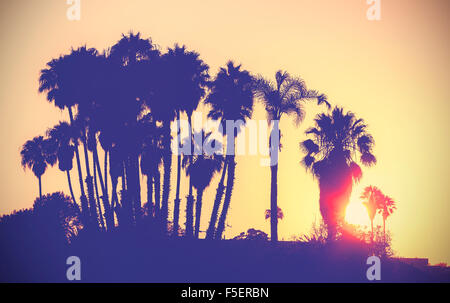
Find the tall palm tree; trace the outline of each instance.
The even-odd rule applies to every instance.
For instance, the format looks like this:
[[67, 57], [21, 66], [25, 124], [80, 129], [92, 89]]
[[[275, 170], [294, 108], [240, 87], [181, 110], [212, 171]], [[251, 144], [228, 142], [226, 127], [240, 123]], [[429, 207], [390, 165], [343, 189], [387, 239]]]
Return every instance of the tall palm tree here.
[[[227, 66], [220, 69], [214, 80], [209, 84], [210, 94], [204, 102], [212, 108], [207, 115], [214, 120], [219, 120], [222, 126], [222, 130], [227, 139], [226, 150], [227, 148], [225, 166], [227, 167], [228, 173], [224, 203], [215, 234], [215, 239], [221, 239], [225, 227], [225, 223], [231, 199], [234, 182], [236, 161], [235, 163], [235, 150], [234, 148], [237, 134], [242, 129], [238, 126], [232, 133], [227, 133], [225, 120], [228, 120], [244, 122], [251, 117], [253, 111], [254, 95], [254, 80], [248, 71], [241, 69], [241, 65], [235, 65], [231, 60], [225, 65]], [[212, 213], [210, 225], [215, 226], [216, 219]], [[216, 199], [215, 204], [221, 202]], [[216, 208], [216, 204], [213, 208]]]
[[390, 197], [386, 195], [383, 194], [380, 198], [379, 203], [378, 210], [381, 215], [382, 215], [383, 219], [383, 240], [385, 244], [386, 242], [386, 221], [389, 216], [397, 209], [395, 204], [396, 204], [394, 200]]
[[[326, 96], [313, 90], [308, 90], [305, 83], [302, 79], [290, 76], [287, 72], [277, 71], [275, 75], [275, 82], [260, 77], [257, 82], [256, 89], [257, 96], [263, 101], [266, 109], [269, 123], [274, 122], [271, 133], [270, 147], [271, 165], [271, 242], [278, 242], [277, 195], [278, 154], [281, 149], [281, 145], [279, 141], [281, 137], [281, 132], [279, 128], [279, 122], [283, 116], [293, 116], [297, 125], [303, 120], [304, 115], [303, 102], [312, 99], [317, 99], [318, 104], [326, 104], [329, 109], [330, 105]], [[278, 144], [272, 145], [272, 139], [277, 138]]]
[[376, 164], [376, 159], [373, 153], [374, 139], [367, 131], [367, 126], [362, 119], [357, 119], [354, 114], [350, 112], [344, 113], [342, 108], [335, 107], [331, 114], [319, 114], [315, 119], [315, 126], [305, 132], [313, 137], [299, 144], [306, 154], [302, 162], [319, 181], [320, 199], [320, 211], [328, 229], [329, 238], [333, 239], [336, 235], [337, 225], [342, 222], [352, 189], [353, 181], [359, 181], [362, 175], [362, 171], [355, 156], [360, 155], [360, 162], [367, 167]]
[[47, 130], [48, 140], [55, 146], [59, 169], [66, 173], [70, 192], [73, 202], [77, 203], [73, 190], [71, 180], [70, 172], [73, 167], [73, 159], [75, 155], [75, 146], [73, 142], [76, 140], [75, 133], [70, 125], [66, 122], [61, 122], [52, 128]]
[[[197, 192], [197, 196], [195, 208], [195, 220], [194, 237], [198, 239], [200, 230], [200, 224], [202, 205], [202, 199], [204, 191], [209, 185], [215, 174], [221, 170], [223, 163], [223, 156], [204, 149], [203, 146], [210, 146], [214, 147], [214, 150], [221, 150], [222, 148], [221, 143], [211, 137], [211, 133], [207, 133], [203, 130], [196, 134], [192, 135], [191, 141], [196, 151], [201, 151], [201, 153], [193, 155], [190, 157], [183, 158], [183, 167], [186, 168], [186, 173], [192, 181], [193, 186]], [[193, 220], [192, 205], [186, 215], [186, 231], [187, 233], [192, 231], [192, 224]]]
[[[162, 56], [165, 61], [166, 73], [170, 75], [172, 84], [177, 89], [169, 90], [166, 97], [173, 99], [173, 104], [176, 104], [176, 109], [178, 128], [180, 130], [180, 119], [182, 111], [186, 113], [189, 121], [190, 133], [192, 133], [191, 123], [193, 111], [196, 109], [200, 101], [205, 95], [205, 90], [209, 75], [208, 73], [209, 67], [200, 59], [199, 54], [193, 51], [187, 51], [186, 47], [175, 44], [174, 48], [169, 48], [167, 53]], [[181, 167], [181, 153], [177, 154], [177, 169], [176, 196], [174, 202], [173, 217], [174, 235], [178, 234], [179, 225], [180, 189]], [[181, 142], [180, 137], [180, 132], [178, 132], [178, 142]]]
[[361, 194], [360, 198], [363, 199], [363, 204], [366, 208], [371, 222], [371, 241], [373, 244], [374, 235], [374, 231], [373, 222], [380, 205], [383, 195], [380, 189], [375, 186], [368, 186], [363, 190], [365, 191]]
[[42, 198], [42, 184], [41, 177], [45, 172], [48, 165], [53, 166], [56, 162], [56, 155], [52, 152], [51, 147], [48, 140], [45, 140], [43, 136], [38, 136], [30, 140], [26, 141], [22, 147], [20, 152], [21, 156], [21, 164], [24, 169], [27, 168], [32, 170], [34, 174], [38, 179], [39, 183], [39, 197]]
[[[56, 59], [53, 59], [47, 63], [45, 68], [40, 71], [39, 84], [39, 92], [45, 92], [47, 96], [47, 100], [54, 103], [55, 106], [62, 110], [67, 108], [69, 115], [71, 126], [74, 121], [73, 108], [77, 105], [76, 93], [77, 91], [75, 81], [72, 81], [71, 74], [75, 68], [73, 62], [67, 54]], [[81, 197], [82, 212], [86, 214], [89, 212], [87, 200], [84, 186], [82, 170], [78, 146], [78, 140], [74, 140], [75, 150]]]
[[148, 213], [152, 216], [157, 216], [157, 207], [160, 200], [155, 197], [155, 202], [153, 202], [153, 185], [155, 185], [155, 196], [159, 190], [156, 180], [155, 180], [159, 174], [159, 169], [162, 163], [163, 159], [162, 132], [161, 127], [158, 127], [150, 114], [147, 114], [140, 122], [142, 126], [142, 131], [145, 135], [141, 149], [141, 162], [140, 162], [142, 174], [147, 177], [147, 201]]
[[122, 89], [118, 97], [122, 99], [118, 102], [120, 105], [116, 113], [122, 116], [120, 119], [122, 128], [119, 128], [118, 141], [122, 145], [122, 149], [125, 153], [124, 164], [127, 188], [126, 193], [127, 201], [123, 199], [124, 205], [131, 224], [139, 219], [141, 213], [140, 184], [140, 174], [139, 155], [141, 142], [138, 130], [138, 121], [139, 117], [143, 111], [145, 101], [149, 106], [148, 98], [150, 89], [148, 82], [153, 80], [150, 72], [153, 61], [159, 61], [159, 51], [150, 38], [145, 39], [140, 36], [140, 33], [134, 34], [131, 32], [123, 36], [111, 49], [109, 56], [109, 61], [120, 68], [120, 76], [116, 84]]

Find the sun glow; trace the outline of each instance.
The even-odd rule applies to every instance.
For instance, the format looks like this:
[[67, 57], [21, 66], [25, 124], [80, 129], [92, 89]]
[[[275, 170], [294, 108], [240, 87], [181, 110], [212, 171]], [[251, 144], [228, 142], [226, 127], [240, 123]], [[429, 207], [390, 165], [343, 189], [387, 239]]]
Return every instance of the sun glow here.
[[360, 199], [356, 195], [352, 195], [350, 202], [346, 208], [345, 221], [350, 224], [365, 226], [368, 226], [370, 223], [367, 211]]

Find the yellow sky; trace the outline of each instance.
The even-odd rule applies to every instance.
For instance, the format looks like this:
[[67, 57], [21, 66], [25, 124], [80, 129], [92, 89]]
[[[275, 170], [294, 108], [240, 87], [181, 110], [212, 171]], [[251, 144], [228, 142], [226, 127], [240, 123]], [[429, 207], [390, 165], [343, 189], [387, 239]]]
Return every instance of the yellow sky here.
[[[375, 167], [364, 169], [363, 181], [355, 188], [355, 196], [366, 185], [376, 185], [398, 202], [398, 210], [387, 223], [393, 234], [393, 249], [401, 256], [429, 257], [432, 262], [450, 262], [449, 224], [450, 196], [448, 176], [450, 169], [448, 123], [450, 94], [448, 86], [450, 82], [450, 6], [447, 0], [418, 1], [418, 0], [381, 1], [381, 21], [367, 21], [366, 16], [367, 5], [365, 0], [334, 1], [330, 0], [289, 0], [275, 1], [259, 0], [135, 1], [81, 0], [81, 21], [68, 21], [66, 17], [67, 3], [63, 0], [16, 0], [0, 3], [0, 86], [0, 134], [2, 141], [0, 188], [0, 214], [31, 206], [37, 192], [37, 181], [31, 172], [24, 172], [20, 166], [19, 148], [28, 139], [43, 132], [67, 115], [46, 102], [45, 96], [37, 93], [39, 72], [49, 60], [83, 44], [102, 50], [112, 45], [128, 30], [140, 31], [144, 37], [150, 36], [163, 50], [177, 42], [197, 51], [210, 66], [212, 75], [229, 59], [242, 63], [243, 67], [256, 74], [272, 77], [277, 69], [284, 69], [305, 79], [309, 87], [325, 92], [333, 104], [343, 106], [365, 120], [376, 141], [375, 152], [379, 162]], [[307, 106], [307, 118], [297, 129], [289, 118], [281, 123], [283, 148], [279, 168], [279, 205], [286, 215], [279, 225], [280, 238], [307, 233], [315, 219], [319, 219], [317, 182], [298, 164], [302, 156], [297, 143], [305, 138], [304, 132], [320, 109], [311, 104]], [[258, 157], [237, 157], [236, 181], [228, 219], [227, 238], [251, 227], [270, 232], [269, 222], [264, 220], [264, 210], [269, 208], [270, 180], [269, 168], [260, 166]], [[43, 176], [43, 192], [62, 190], [68, 193], [65, 176], [55, 167]], [[212, 202], [218, 180], [214, 180], [205, 195], [202, 229], [206, 229]], [[265, 119], [264, 109], [258, 104], [254, 119]]]

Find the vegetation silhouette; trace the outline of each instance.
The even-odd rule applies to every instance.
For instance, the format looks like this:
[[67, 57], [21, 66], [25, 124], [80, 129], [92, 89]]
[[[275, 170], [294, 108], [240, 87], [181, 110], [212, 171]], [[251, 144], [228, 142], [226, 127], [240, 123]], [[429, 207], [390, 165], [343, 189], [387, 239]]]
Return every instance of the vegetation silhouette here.
[[[294, 116], [297, 126], [303, 119], [304, 115], [303, 102], [310, 99], [317, 99], [318, 105], [325, 104], [330, 107], [326, 95], [320, 94], [314, 90], [308, 90], [305, 83], [302, 79], [293, 77], [284, 71], [277, 71], [275, 75], [275, 83], [260, 77], [256, 82], [256, 91], [257, 95], [263, 102], [267, 111], [268, 123], [274, 122], [270, 137], [277, 137], [281, 139], [282, 135], [279, 127], [279, 123], [282, 117], [288, 115]], [[277, 211], [278, 207], [277, 200], [277, 190], [278, 186], [277, 182], [278, 166], [278, 154], [281, 149], [281, 144], [279, 141], [277, 146], [272, 146], [272, 139], [269, 146], [271, 161], [271, 194], [270, 203], [271, 215], [270, 219], [271, 225], [271, 239], [274, 243], [278, 241], [278, 224]]]
[[367, 126], [362, 119], [357, 119], [354, 114], [350, 112], [344, 113], [343, 108], [335, 107], [330, 114], [320, 114], [314, 119], [315, 127], [310, 128], [305, 132], [314, 138], [300, 142], [300, 146], [306, 154], [301, 163], [319, 180], [320, 197], [319, 201], [321, 214], [328, 228], [328, 238], [335, 239], [338, 225], [344, 221], [345, 210], [348, 204], [354, 182], [360, 181], [362, 174], [362, 170], [356, 162], [355, 154], [360, 154], [360, 160], [363, 165], [370, 166], [376, 164], [376, 159], [372, 152], [374, 141], [373, 137], [367, 132]]
[[[69, 121], [62, 121], [49, 129], [44, 136], [38, 136], [26, 142], [21, 149], [21, 165], [32, 170], [39, 181], [39, 195], [31, 209], [17, 211], [0, 217], [0, 240], [2, 245], [0, 271], [2, 281], [65, 282], [65, 261], [68, 256], [79, 256], [83, 263], [83, 282], [365, 282], [366, 256], [376, 254], [383, 258], [383, 281], [449, 281], [448, 272], [431, 273], [394, 260], [389, 252], [391, 236], [385, 229], [385, 222], [395, 209], [395, 202], [383, 194], [377, 195], [373, 216], [378, 212], [383, 216], [383, 237], [379, 226], [368, 233], [346, 225], [342, 217], [354, 183], [363, 176], [355, 155], [360, 154], [360, 163], [369, 167], [377, 162], [373, 152], [374, 141], [364, 121], [338, 107], [318, 115], [314, 126], [306, 132], [313, 137], [300, 144], [306, 155], [302, 162], [319, 181], [320, 196], [319, 201], [323, 222], [308, 235], [297, 237], [292, 241], [278, 241], [278, 219], [285, 217], [277, 201], [278, 182], [277, 178], [280, 143], [270, 144], [271, 168], [271, 187], [270, 208], [264, 213], [271, 226], [270, 236], [262, 231], [251, 228], [232, 239], [223, 239], [235, 182], [236, 166], [235, 151], [236, 137], [252, 116], [255, 102], [260, 101], [264, 104], [271, 127], [271, 137], [282, 137], [278, 122], [282, 117], [291, 116], [300, 123], [304, 116], [303, 104], [310, 99], [332, 108], [326, 95], [307, 88], [305, 81], [284, 71], [277, 71], [274, 83], [252, 73], [230, 59], [213, 77], [209, 73], [209, 67], [196, 52], [176, 44], [164, 52], [149, 38], [131, 32], [124, 35], [111, 47], [101, 52], [93, 48], [82, 46], [49, 61], [39, 74], [39, 91], [60, 110], [67, 110]], [[42, 194], [42, 178], [48, 166], [56, 163], [67, 179], [70, 197], [62, 193]], [[202, 104], [208, 111], [207, 117], [220, 124], [222, 142], [204, 130], [194, 130], [191, 125], [193, 113]], [[216, 174], [220, 174], [214, 201], [204, 201], [203, 194]], [[183, 169], [189, 183], [185, 213], [181, 208], [181, 181]], [[213, 205], [203, 240], [202, 210], [205, 203]], [[180, 119], [185, 116], [189, 123], [188, 136], [181, 138]], [[171, 128], [177, 124], [176, 138], [178, 155], [173, 154]], [[170, 189], [175, 156], [177, 169], [175, 190]], [[75, 157], [78, 185], [70, 179]], [[232, 128], [227, 127], [227, 120], [240, 121]], [[141, 192], [146, 190], [146, 201], [141, 201]], [[168, 201], [172, 193], [176, 199]], [[140, 184], [145, 175], [146, 184]]]

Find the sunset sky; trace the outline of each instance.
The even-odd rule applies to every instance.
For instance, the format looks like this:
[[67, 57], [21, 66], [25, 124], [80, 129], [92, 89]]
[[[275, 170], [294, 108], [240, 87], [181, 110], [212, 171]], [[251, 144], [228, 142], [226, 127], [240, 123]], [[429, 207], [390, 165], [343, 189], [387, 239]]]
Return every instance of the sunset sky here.
[[[387, 228], [392, 232], [395, 255], [407, 257], [428, 257], [431, 263], [450, 262], [450, 188], [449, 183], [450, 161], [449, 115], [450, 111], [450, 2], [446, 0], [411, 0], [381, 1], [381, 21], [368, 21], [366, 17], [368, 6], [365, 0], [336, 1], [332, 0], [259, 0], [123, 1], [81, 0], [81, 21], [69, 21], [66, 16], [67, 5], [65, 0], [15, 0], [0, 2], [0, 114], [0, 136], [2, 140], [0, 163], [0, 215], [31, 206], [38, 193], [38, 183], [31, 171], [24, 171], [20, 165], [20, 147], [27, 140], [42, 134], [60, 120], [67, 120], [69, 116], [46, 101], [46, 95], [37, 93], [39, 72], [49, 60], [85, 44], [101, 51], [117, 42], [123, 33], [139, 31], [144, 38], [150, 37], [163, 51], [177, 43], [186, 45], [188, 49], [197, 51], [209, 67], [213, 76], [230, 58], [251, 72], [272, 79], [279, 68], [304, 79], [309, 87], [327, 94], [330, 102], [354, 113], [365, 120], [376, 142], [374, 153], [379, 161], [375, 167], [363, 168], [363, 179], [354, 189], [351, 201], [356, 204], [363, 187], [374, 184], [397, 202], [397, 210], [387, 222]], [[287, 116], [281, 123], [283, 149], [280, 154], [278, 182], [278, 202], [285, 215], [279, 226], [279, 237], [288, 240], [292, 236], [308, 233], [313, 222], [320, 219], [318, 183], [300, 164], [303, 154], [297, 145], [306, 138], [305, 130], [311, 126], [314, 115], [327, 110], [312, 103], [306, 106], [306, 118], [297, 128]], [[255, 228], [270, 233], [269, 221], [264, 220], [264, 211], [270, 207], [270, 168], [260, 166], [260, 156], [238, 156], [237, 161], [236, 180], [227, 223], [226, 238], [232, 237], [249, 228]], [[55, 166], [43, 176], [43, 193], [62, 191], [69, 194], [65, 175]], [[218, 176], [205, 193], [201, 229], [206, 229], [218, 180]], [[265, 119], [265, 110], [258, 102], [255, 108], [254, 119]], [[182, 198], [187, 194], [187, 185], [183, 176]], [[175, 185], [176, 165], [171, 179]], [[354, 218], [369, 224], [368, 218]], [[171, 191], [170, 201], [174, 199], [175, 191]], [[76, 172], [72, 170], [72, 179], [76, 180]], [[145, 178], [141, 181], [145, 195]], [[375, 224], [382, 224], [379, 217]]]

